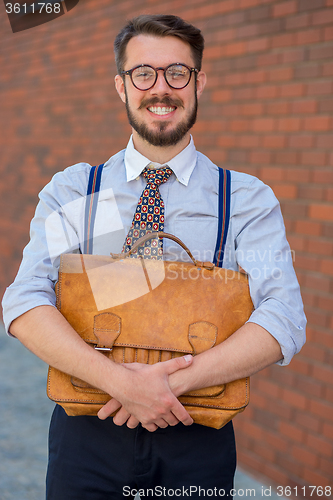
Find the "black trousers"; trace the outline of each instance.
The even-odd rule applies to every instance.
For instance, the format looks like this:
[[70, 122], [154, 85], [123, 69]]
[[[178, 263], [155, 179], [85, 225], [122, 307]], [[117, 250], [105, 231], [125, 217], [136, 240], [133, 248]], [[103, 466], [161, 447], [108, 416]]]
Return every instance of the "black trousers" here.
[[233, 485], [233, 481], [236, 465], [236, 454], [233, 427], [231, 422], [219, 430], [195, 424], [188, 427], [181, 424], [163, 429], [159, 429], [152, 433], [139, 426], [135, 429], [114, 425], [112, 418], [102, 421], [95, 417], [68, 417], [61, 407], [57, 405], [52, 416], [49, 439], [49, 463], [47, 477], [47, 500], [116, 500], [133, 499], [138, 490], [142, 499], [169, 498], [228, 498]]

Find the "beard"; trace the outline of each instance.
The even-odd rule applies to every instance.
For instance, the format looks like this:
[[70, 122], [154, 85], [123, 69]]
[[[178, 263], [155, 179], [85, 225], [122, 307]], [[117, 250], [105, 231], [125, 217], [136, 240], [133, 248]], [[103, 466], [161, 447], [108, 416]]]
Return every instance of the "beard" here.
[[[132, 112], [130, 108], [126, 91], [126, 109], [129, 122], [132, 128], [145, 140], [151, 145], [160, 147], [173, 146], [182, 140], [183, 138], [195, 123], [197, 118], [198, 100], [195, 91], [195, 103], [188, 117], [182, 121], [172, 130], [166, 130], [169, 122], [167, 121], [158, 121], [158, 130], [150, 130], [145, 123], [139, 123]], [[156, 97], [149, 99], [143, 100], [139, 108], [141, 109], [158, 104], [163, 104], [168, 107], [176, 106], [177, 107], [184, 107], [182, 101], [178, 99], [173, 100], [167, 96], [161, 99]]]

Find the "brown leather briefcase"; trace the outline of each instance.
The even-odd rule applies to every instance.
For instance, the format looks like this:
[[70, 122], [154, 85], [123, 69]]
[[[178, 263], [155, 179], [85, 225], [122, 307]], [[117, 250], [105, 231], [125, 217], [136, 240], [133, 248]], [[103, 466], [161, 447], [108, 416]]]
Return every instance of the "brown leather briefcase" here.
[[[62, 255], [57, 286], [57, 307], [83, 340], [116, 362], [123, 363], [139, 362], [152, 364], [187, 354], [197, 355], [224, 341], [246, 322], [253, 309], [246, 275], [217, 267], [210, 263], [196, 261], [191, 253], [179, 239], [165, 233], [150, 233], [137, 242], [132, 251], [141, 243], [157, 235], [172, 239], [181, 245], [191, 258], [192, 262], [178, 262], [127, 257], [123, 254], [108, 256], [69, 254]], [[184, 405], [196, 423], [220, 429], [239, 412], [243, 411], [249, 402], [249, 377], [233, 382], [190, 392], [179, 397], [180, 402]], [[48, 376], [47, 391], [49, 398], [62, 406], [68, 415], [96, 415], [98, 411], [110, 398], [108, 394], [50, 366]]]

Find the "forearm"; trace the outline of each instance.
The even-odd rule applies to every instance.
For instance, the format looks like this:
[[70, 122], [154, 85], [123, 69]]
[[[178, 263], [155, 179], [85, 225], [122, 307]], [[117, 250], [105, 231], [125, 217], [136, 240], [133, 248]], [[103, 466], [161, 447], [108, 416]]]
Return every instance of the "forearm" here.
[[172, 374], [169, 378], [170, 385], [174, 393], [178, 396], [192, 390], [230, 382], [239, 379], [250, 376], [268, 366], [282, 359], [281, 347], [278, 343], [265, 329], [254, 323], [247, 323], [224, 342], [217, 346], [194, 357], [192, 365], [185, 371]]
[[[123, 367], [115, 364], [83, 341], [58, 310], [51, 306], [40, 306], [30, 310], [12, 322], [9, 332], [16, 337], [31, 351], [48, 364], [64, 372], [84, 380], [92, 385], [110, 393], [110, 386], [115, 385], [121, 374]], [[110, 381], [116, 381], [112, 385]]]
[[114, 398], [106, 405], [110, 411], [102, 412], [103, 419], [114, 412], [122, 405], [126, 411], [126, 419], [116, 416], [116, 422], [125, 423], [130, 415], [135, 416], [135, 427], [139, 421], [149, 430], [154, 430], [159, 426], [176, 423], [180, 421], [187, 425], [192, 423], [192, 419], [170, 389], [168, 382], [168, 376], [176, 370], [187, 368], [193, 359], [177, 358], [151, 366], [146, 366], [138, 372], [131, 371], [123, 365], [114, 362], [84, 342], [57, 309], [51, 306], [39, 306], [27, 312], [12, 322], [10, 329], [11, 334], [18, 338], [26, 347], [48, 364], [64, 372], [79, 378], [104, 391]]

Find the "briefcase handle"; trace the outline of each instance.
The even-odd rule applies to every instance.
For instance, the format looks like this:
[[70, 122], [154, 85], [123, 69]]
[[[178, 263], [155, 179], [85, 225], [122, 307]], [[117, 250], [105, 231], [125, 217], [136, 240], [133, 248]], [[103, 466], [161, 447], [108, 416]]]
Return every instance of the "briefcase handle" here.
[[160, 231], [158, 232], [154, 232], [148, 233], [137, 240], [133, 246], [128, 252], [119, 254], [110, 254], [114, 258], [126, 258], [130, 256], [137, 248], [147, 241], [154, 238], [165, 238], [170, 239], [179, 244], [186, 252], [190, 258], [193, 262], [195, 266], [199, 267], [203, 267], [207, 269], [212, 269], [215, 267], [213, 263], [207, 262], [198, 261], [194, 258], [192, 254], [185, 244], [177, 237], [171, 234]]

